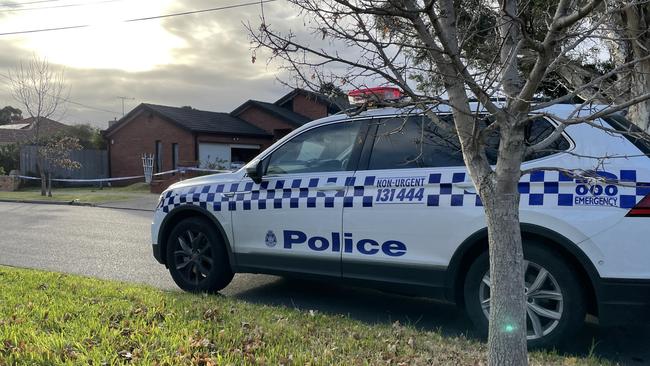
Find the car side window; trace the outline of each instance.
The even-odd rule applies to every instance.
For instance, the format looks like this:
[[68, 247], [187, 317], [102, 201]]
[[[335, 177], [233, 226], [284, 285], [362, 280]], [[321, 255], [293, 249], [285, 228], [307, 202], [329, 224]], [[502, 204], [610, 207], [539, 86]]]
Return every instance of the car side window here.
[[459, 141], [453, 128], [451, 115], [441, 115], [440, 117], [444, 123], [448, 123], [452, 130], [443, 129], [424, 116], [398, 117], [380, 120], [369, 162], [369, 170], [437, 167], [460, 166], [464, 165]]
[[[555, 129], [554, 125], [544, 118], [537, 118], [530, 123], [527, 127], [526, 134], [526, 141], [529, 146], [532, 146], [544, 140], [552, 134]], [[545, 149], [534, 153], [525, 158], [526, 161], [548, 156], [559, 152], [568, 150], [570, 147], [569, 141], [563, 136], [561, 136]]]
[[[542, 141], [551, 135], [556, 127], [546, 118], [541, 117], [530, 121], [526, 127], [525, 133], [526, 143], [527, 146], [532, 146]], [[523, 160], [528, 161], [552, 155], [562, 151], [566, 151], [571, 147], [570, 142], [563, 136], [561, 136], [543, 150], [538, 151], [528, 155]], [[499, 137], [497, 132], [488, 137], [486, 152], [490, 164], [496, 164], [499, 144]], [[489, 116], [484, 119], [490, 124]]]
[[[395, 169], [464, 166], [460, 144], [453, 125], [453, 118], [451, 114], [439, 114], [440, 121], [449, 125], [450, 129], [443, 129], [425, 116], [398, 117], [380, 120], [368, 169]], [[526, 144], [531, 146], [544, 140], [554, 131], [555, 126], [545, 118], [537, 118], [530, 122], [526, 128]], [[525, 161], [532, 160], [570, 149], [570, 142], [562, 135], [545, 149], [526, 156]], [[499, 144], [498, 130], [491, 135], [487, 136], [486, 147], [486, 155], [490, 164], [496, 164]], [[492, 118], [488, 116], [482, 116], [480, 123], [482, 128], [492, 123]]]
[[358, 138], [362, 124], [360, 120], [351, 122], [337, 123], [315, 128], [296, 136], [274, 151], [268, 159], [266, 174], [273, 175], [299, 173], [326, 172], [347, 170], [349, 161]]

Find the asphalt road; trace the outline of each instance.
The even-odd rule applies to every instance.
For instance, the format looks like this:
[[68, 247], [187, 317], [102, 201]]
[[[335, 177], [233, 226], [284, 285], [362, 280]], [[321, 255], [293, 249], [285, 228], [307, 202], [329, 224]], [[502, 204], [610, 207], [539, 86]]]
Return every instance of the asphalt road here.
[[[35, 268], [152, 285], [165, 290], [178, 291], [165, 268], [157, 263], [151, 254], [149, 225], [151, 221], [151, 212], [101, 208], [50, 205], [0, 203], [0, 264], [20, 267]], [[473, 336], [468, 318], [453, 306], [425, 299], [406, 297], [362, 289], [316, 282], [295, 280], [263, 275], [239, 274], [221, 294], [251, 302], [282, 305], [303, 309], [311, 309], [326, 313], [345, 314], [368, 323], [399, 321], [404, 324], [412, 324], [423, 329], [440, 331], [451, 336], [463, 334]], [[608, 360], [627, 365], [650, 364], [650, 326], [631, 328], [604, 328], [588, 322], [578, 336], [559, 348], [560, 352], [585, 356], [594, 347], [593, 353]]]

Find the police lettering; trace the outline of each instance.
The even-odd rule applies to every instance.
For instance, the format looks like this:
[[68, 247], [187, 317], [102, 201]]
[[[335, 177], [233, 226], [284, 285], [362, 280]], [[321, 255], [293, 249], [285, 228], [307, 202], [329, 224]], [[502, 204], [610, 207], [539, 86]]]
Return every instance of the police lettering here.
[[338, 252], [353, 253], [355, 249], [358, 253], [366, 255], [374, 255], [380, 252], [388, 256], [394, 257], [398, 257], [406, 254], [407, 249], [404, 243], [394, 240], [389, 240], [381, 244], [375, 240], [369, 239], [361, 239], [355, 243], [351, 233], [344, 233], [342, 241], [340, 233], [331, 233], [331, 238], [327, 238], [319, 236], [314, 236], [308, 238], [306, 234], [300, 231], [288, 230], [284, 230], [283, 234], [284, 242], [283, 248], [288, 249], [292, 249], [296, 246], [306, 244], [308, 248], [314, 251], [322, 251], [329, 250], [333, 252]]
[[582, 196], [576, 196], [574, 199], [574, 205], [600, 206], [617, 206], [618, 199], [614, 197], [604, 197]]
[[407, 178], [380, 178], [377, 180], [376, 187], [393, 187], [397, 188], [402, 187], [415, 187], [424, 185], [425, 177], [409, 177]]

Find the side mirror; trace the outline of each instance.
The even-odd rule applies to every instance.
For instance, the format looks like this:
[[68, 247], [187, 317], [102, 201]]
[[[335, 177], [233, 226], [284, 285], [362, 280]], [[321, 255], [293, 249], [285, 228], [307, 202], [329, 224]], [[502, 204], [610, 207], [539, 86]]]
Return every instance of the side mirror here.
[[249, 177], [257, 184], [259, 184], [262, 182], [263, 172], [263, 166], [262, 162], [258, 159], [256, 159], [248, 164], [246, 167], [246, 172]]

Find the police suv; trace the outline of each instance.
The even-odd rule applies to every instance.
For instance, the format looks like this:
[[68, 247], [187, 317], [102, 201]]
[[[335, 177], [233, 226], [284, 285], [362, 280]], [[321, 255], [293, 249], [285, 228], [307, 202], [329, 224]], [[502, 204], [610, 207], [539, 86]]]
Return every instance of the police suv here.
[[[157, 260], [168, 267], [176, 284], [186, 291], [215, 292], [225, 288], [237, 272], [314, 276], [417, 295], [440, 298], [464, 306], [479, 330], [486, 331], [490, 302], [486, 225], [482, 204], [464, 166], [457, 138], [411, 110], [379, 108], [349, 116], [341, 113], [306, 124], [278, 141], [237, 172], [200, 177], [174, 184], [162, 194], [152, 224], [153, 253]], [[523, 168], [533, 170], [518, 183], [521, 196], [520, 217], [526, 263], [527, 333], [530, 346], [550, 345], [580, 328], [587, 312], [598, 317], [600, 324], [649, 322], [650, 314], [650, 144], [634, 138], [612, 134], [586, 124], [568, 126], [562, 137], [546, 150], [526, 158]], [[557, 124], [552, 119], [538, 118], [527, 129], [527, 142], [533, 144], [547, 137]], [[621, 131], [635, 131], [635, 127], [619, 115], [596, 120], [603, 128]], [[589, 179], [554, 171], [532, 168], [553, 167], [576, 171], [592, 171]], [[574, 111], [573, 105], [554, 105], [549, 112], [562, 117]], [[437, 111], [442, 121], [451, 121], [449, 110], [439, 106]], [[485, 151], [490, 159], [496, 159], [496, 142]]]

